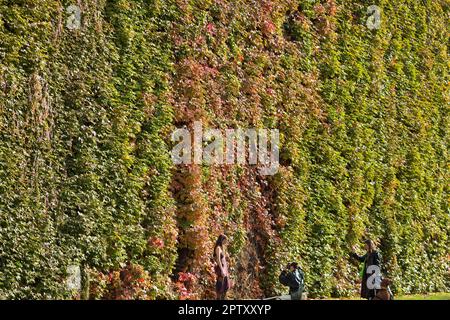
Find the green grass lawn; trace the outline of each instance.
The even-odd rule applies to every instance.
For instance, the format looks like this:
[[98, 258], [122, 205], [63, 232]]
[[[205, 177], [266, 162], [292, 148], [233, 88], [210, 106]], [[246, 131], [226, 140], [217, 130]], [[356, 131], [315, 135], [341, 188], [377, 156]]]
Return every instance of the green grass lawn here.
[[[450, 300], [450, 293], [444, 293], [446, 292], [442, 293], [437, 293], [421, 294], [407, 295], [403, 295], [399, 296], [395, 295], [394, 300]], [[327, 298], [324, 300], [365, 300], [356, 296], [355, 297], [337, 298]]]
[[429, 294], [423, 294], [407, 295], [395, 297], [396, 300], [450, 300], [450, 293], [431, 293]]

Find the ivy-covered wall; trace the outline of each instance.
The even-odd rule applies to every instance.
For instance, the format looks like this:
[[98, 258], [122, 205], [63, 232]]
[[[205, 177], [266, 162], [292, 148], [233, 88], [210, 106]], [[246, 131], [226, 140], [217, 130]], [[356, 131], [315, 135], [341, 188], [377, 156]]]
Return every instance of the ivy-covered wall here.
[[[228, 234], [234, 298], [255, 298], [283, 292], [277, 280], [279, 269], [290, 260], [298, 260], [306, 273], [307, 290], [312, 297], [355, 295], [358, 287], [358, 266], [349, 260], [350, 248], [368, 236], [378, 241], [385, 273], [394, 280], [394, 290], [400, 293], [450, 291], [449, 266], [450, 225], [449, 192], [449, 91], [448, 24], [450, 3], [446, 0], [258, 0], [0, 0], [0, 298], [214, 298], [213, 245], [219, 233]], [[171, 134], [176, 127], [191, 127], [196, 120], [211, 128], [276, 128], [280, 130], [280, 168], [275, 176], [260, 176], [256, 168], [249, 165], [208, 166], [174, 166], [170, 158]], [[65, 281], [70, 264], [82, 267], [82, 291], [68, 291]], [[370, 4], [381, 8], [380, 28], [367, 28]], [[73, 26], [73, 13], [66, 10], [71, 4], [80, 8], [80, 25]]]

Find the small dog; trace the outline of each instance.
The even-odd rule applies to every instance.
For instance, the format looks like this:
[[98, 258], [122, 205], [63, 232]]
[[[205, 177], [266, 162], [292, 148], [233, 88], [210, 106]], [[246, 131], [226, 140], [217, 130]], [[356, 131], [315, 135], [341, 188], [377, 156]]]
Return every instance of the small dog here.
[[372, 299], [375, 300], [393, 300], [393, 296], [389, 286], [393, 282], [389, 279], [387, 278], [383, 278], [380, 285], [380, 289], [377, 289], [376, 292], [376, 296]]

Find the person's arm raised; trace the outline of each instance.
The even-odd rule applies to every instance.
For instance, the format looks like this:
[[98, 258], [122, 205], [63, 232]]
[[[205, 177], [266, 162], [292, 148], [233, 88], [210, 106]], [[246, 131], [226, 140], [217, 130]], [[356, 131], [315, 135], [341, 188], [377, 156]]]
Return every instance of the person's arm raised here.
[[365, 261], [366, 255], [360, 256], [357, 254], [356, 253], [356, 249], [354, 245], [352, 248], [353, 252], [350, 253], [350, 256], [355, 259], [361, 262]]

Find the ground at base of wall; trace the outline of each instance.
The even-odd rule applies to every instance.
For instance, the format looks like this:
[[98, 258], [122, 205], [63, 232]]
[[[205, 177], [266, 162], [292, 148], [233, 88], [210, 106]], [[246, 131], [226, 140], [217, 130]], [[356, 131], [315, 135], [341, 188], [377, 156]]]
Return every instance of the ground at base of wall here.
[[[442, 292], [444, 293], [435, 293], [421, 294], [405, 295], [395, 296], [394, 299], [397, 300], [450, 300], [450, 293]], [[361, 298], [357, 297], [346, 297], [344, 298], [334, 298], [316, 299], [319, 300], [362, 300]], [[313, 300], [315, 299], [310, 299]]]

